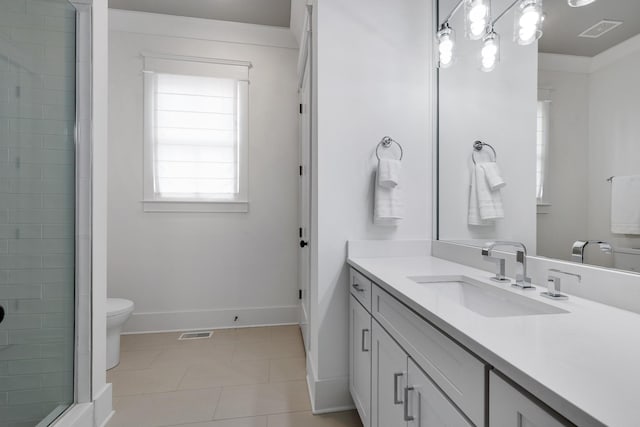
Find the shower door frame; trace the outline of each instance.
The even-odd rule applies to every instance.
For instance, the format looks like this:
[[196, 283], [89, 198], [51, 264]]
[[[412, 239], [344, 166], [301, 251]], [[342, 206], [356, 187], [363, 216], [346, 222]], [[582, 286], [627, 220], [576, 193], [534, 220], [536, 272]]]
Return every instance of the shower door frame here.
[[92, 95], [93, 91], [92, 76], [92, 8], [93, 0], [67, 0], [76, 10], [75, 46], [76, 56], [75, 97], [75, 221], [75, 261], [74, 305], [75, 311], [74, 334], [74, 400], [65, 411], [57, 415], [53, 413], [42, 421], [43, 425], [57, 426], [68, 425], [67, 419], [72, 419], [71, 424], [76, 425], [74, 421], [82, 420], [88, 404], [92, 402], [92, 371], [93, 367], [92, 340], [93, 323], [92, 318], [93, 305], [92, 282], [92, 149]]

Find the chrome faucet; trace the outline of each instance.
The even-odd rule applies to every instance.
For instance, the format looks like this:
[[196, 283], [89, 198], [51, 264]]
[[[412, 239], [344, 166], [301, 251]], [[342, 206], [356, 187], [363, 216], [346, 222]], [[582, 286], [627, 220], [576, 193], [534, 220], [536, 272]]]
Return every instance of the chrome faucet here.
[[539, 293], [544, 297], [557, 300], [564, 300], [569, 299], [567, 295], [561, 293], [561, 277], [558, 275], [560, 274], [572, 276], [577, 278], [578, 283], [582, 282], [581, 281], [581, 275], [564, 271], [557, 269], [553, 268], [548, 270], [547, 291]]
[[613, 248], [611, 244], [605, 241], [592, 240], [582, 241], [579, 240], [573, 243], [572, 250], [572, 254], [571, 254], [573, 261], [580, 263], [584, 263], [584, 252], [586, 247], [590, 244], [598, 244], [601, 251], [605, 253], [611, 254], [613, 252]]
[[[482, 248], [482, 254], [484, 258], [493, 261], [500, 258], [492, 257], [492, 252], [494, 248], [500, 246], [513, 247], [517, 249], [516, 254], [516, 262], [519, 267], [519, 272], [516, 273], [516, 282], [511, 285], [523, 289], [536, 289], [531, 283], [531, 279], [527, 275], [527, 267], [526, 262], [527, 252], [526, 247], [522, 242], [502, 241], [496, 241], [494, 242], [488, 242], [485, 247]], [[497, 274], [495, 279], [499, 278], [500, 274]], [[504, 276], [504, 271], [501, 271], [503, 278]]]

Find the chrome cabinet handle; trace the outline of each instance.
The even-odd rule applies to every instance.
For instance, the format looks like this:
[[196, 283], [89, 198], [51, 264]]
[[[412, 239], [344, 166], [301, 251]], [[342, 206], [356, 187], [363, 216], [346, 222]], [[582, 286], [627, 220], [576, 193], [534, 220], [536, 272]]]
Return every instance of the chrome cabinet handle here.
[[359, 284], [355, 283], [351, 286], [358, 292], [365, 292], [365, 289], [361, 288], [360, 288]]
[[362, 339], [361, 346], [362, 352], [367, 352], [370, 350], [366, 348], [365, 343], [365, 334], [369, 332], [369, 329], [363, 329], [362, 332]]
[[404, 421], [414, 421], [414, 417], [409, 415], [409, 409], [408, 405], [409, 399], [409, 392], [414, 390], [414, 387], [406, 387], [404, 390]]
[[394, 373], [394, 404], [398, 405], [403, 403], [403, 401], [399, 399], [398, 386], [398, 379], [402, 377], [403, 377], [404, 373]]

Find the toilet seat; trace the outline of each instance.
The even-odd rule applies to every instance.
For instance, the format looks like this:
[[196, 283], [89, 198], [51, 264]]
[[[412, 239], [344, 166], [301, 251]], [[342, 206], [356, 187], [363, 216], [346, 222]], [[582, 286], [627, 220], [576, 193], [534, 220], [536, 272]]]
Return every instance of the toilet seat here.
[[132, 301], [126, 299], [114, 298], [107, 298], [107, 317], [111, 317], [119, 315], [128, 312], [132, 311], [134, 305]]

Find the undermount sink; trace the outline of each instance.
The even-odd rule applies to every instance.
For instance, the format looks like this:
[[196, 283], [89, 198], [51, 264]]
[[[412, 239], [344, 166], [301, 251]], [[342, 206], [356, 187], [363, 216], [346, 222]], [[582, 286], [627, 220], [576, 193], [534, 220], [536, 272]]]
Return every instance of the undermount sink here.
[[451, 302], [459, 304], [469, 310], [486, 317], [503, 317], [560, 314], [566, 314], [568, 311], [517, 294], [464, 276], [420, 276], [416, 277], [408, 277], [411, 281], [427, 286], [429, 290], [433, 292], [435, 298], [443, 298]]

